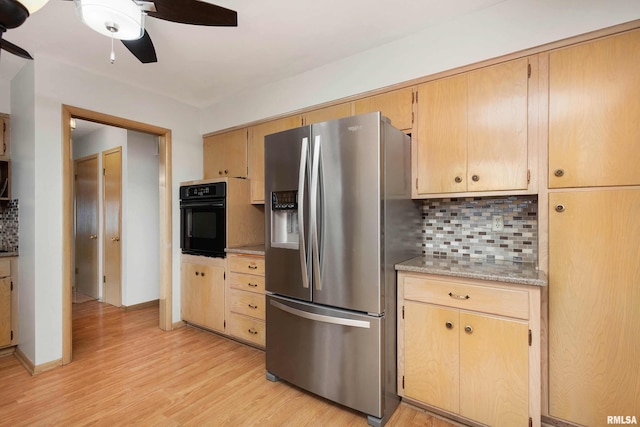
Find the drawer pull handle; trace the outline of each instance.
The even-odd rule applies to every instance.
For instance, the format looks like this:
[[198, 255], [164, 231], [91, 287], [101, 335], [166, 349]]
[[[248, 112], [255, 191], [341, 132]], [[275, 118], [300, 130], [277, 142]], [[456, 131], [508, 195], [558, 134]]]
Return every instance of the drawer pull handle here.
[[249, 328], [248, 331], [250, 333], [254, 335], [257, 335], [258, 333], [258, 331], [253, 328]]
[[452, 298], [456, 299], [465, 300], [469, 299], [471, 297], [468, 295], [458, 295], [451, 292], [448, 295]]
[[258, 286], [258, 284], [250, 283], [250, 281], [247, 285], [250, 287], [257, 288]]
[[447, 329], [452, 329], [453, 327], [453, 323], [449, 321], [448, 323], [447, 321], [445, 325]]
[[254, 270], [258, 269], [258, 266], [253, 265], [249, 265], [248, 268]]
[[469, 334], [472, 334], [473, 332], [473, 327], [470, 325], [466, 325], [465, 328], [465, 332]]
[[259, 306], [250, 303], [249, 302], [248, 307], [252, 309], [257, 309], [258, 307]]

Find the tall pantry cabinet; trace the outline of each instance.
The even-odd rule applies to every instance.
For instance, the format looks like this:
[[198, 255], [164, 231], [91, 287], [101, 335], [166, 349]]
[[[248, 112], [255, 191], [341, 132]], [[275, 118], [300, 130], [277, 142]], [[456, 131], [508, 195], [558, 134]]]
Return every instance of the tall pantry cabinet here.
[[640, 61], [640, 30], [635, 30], [549, 52], [549, 230], [548, 409], [551, 417], [586, 426], [606, 425], [608, 416], [640, 416], [640, 206]]

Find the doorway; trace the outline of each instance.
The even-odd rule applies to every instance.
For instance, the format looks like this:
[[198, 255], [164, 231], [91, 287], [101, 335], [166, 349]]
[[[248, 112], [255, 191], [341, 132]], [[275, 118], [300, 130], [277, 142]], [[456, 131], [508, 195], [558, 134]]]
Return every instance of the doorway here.
[[173, 326], [172, 320], [171, 239], [171, 214], [172, 210], [171, 179], [171, 130], [122, 118], [75, 107], [62, 105], [62, 124], [63, 136], [62, 141], [63, 163], [63, 275], [62, 303], [63, 307], [63, 354], [62, 361], [64, 365], [72, 362], [72, 292], [73, 262], [72, 258], [73, 232], [73, 182], [71, 150], [71, 119], [75, 118], [158, 136], [158, 151], [159, 173], [158, 181], [159, 193], [159, 226], [160, 270], [159, 327], [163, 330], [171, 330]]

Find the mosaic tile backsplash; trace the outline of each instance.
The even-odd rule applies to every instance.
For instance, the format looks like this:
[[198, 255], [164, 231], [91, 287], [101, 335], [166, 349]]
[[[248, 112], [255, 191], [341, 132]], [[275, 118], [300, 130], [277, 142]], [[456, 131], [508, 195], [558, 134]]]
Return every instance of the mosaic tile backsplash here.
[[0, 249], [12, 252], [18, 251], [18, 199], [10, 200], [6, 205], [0, 207]]
[[[537, 213], [538, 209], [537, 196], [514, 196], [510, 197], [431, 199], [423, 201], [422, 212], [422, 252], [426, 255], [479, 258], [487, 260], [502, 260], [527, 263], [537, 263], [537, 250], [538, 236]], [[492, 231], [493, 216], [502, 216], [504, 227], [502, 231]]]

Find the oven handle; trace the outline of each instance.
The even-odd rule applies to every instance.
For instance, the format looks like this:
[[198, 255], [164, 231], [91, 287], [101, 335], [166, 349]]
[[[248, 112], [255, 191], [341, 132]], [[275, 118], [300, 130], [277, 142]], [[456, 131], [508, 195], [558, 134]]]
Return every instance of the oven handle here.
[[215, 199], [217, 200], [205, 201], [200, 200], [196, 202], [186, 201], [182, 201], [180, 205], [181, 209], [196, 208], [205, 207], [224, 208], [226, 204], [224, 199]]

